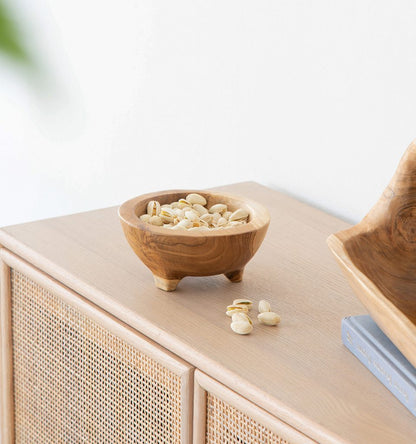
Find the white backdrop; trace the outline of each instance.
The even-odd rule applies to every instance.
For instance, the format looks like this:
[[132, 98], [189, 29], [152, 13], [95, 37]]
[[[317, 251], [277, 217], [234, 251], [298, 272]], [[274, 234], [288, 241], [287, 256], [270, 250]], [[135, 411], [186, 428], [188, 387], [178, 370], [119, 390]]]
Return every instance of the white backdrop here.
[[376, 200], [393, 173], [404, 149], [416, 135], [416, 5], [415, 1], [331, 0], [218, 1], [64, 0], [9, 0], [43, 71], [41, 83], [2, 59], [0, 65], [0, 226], [117, 204], [135, 195], [154, 190], [182, 187], [201, 188], [252, 179], [288, 193], [351, 221], [358, 221]]

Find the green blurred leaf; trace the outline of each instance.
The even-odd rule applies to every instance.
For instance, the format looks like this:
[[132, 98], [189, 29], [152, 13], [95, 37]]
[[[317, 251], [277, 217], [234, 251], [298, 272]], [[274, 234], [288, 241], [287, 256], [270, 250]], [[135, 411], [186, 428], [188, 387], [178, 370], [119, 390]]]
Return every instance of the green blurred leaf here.
[[29, 56], [22, 42], [21, 36], [17, 27], [4, 3], [0, 1], [0, 51], [15, 60], [26, 63], [29, 62]]

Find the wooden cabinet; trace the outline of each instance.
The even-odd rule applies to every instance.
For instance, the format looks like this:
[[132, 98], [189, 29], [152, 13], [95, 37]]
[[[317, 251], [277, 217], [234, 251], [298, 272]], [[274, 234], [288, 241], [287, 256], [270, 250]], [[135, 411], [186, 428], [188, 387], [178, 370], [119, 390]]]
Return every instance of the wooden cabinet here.
[[191, 438], [192, 390], [193, 368], [118, 320], [31, 266], [6, 250], [2, 250], [2, 280], [9, 283], [6, 291], [2, 293], [2, 321], [9, 326], [3, 342], [12, 343], [12, 348], [3, 347], [3, 363], [10, 362], [12, 370], [2, 385], [10, 395], [3, 405], [8, 426], [4, 429], [3, 442], [32, 443], [137, 443], [189, 443]]
[[256, 444], [260, 443], [279, 444], [310, 444], [315, 442], [306, 436], [247, 400], [238, 394], [196, 369], [195, 375], [194, 416], [194, 427], [193, 444], [235, 443]]
[[[255, 199], [269, 208], [271, 215], [270, 229], [259, 251], [247, 266], [242, 283], [231, 283], [223, 276], [183, 279], [175, 293], [167, 293], [155, 288], [151, 273], [137, 258], [124, 239], [115, 207], [4, 228], [0, 231], [1, 263], [1, 355], [1, 444], [22, 443], [223, 443], [351, 443], [404, 444], [416, 442], [416, 422], [411, 413], [341, 344], [340, 323], [344, 316], [362, 314], [365, 310], [351, 291], [326, 246], [326, 236], [349, 226], [340, 220], [282, 194], [253, 183], [244, 183], [215, 190]], [[248, 337], [232, 333], [225, 308], [233, 299], [241, 297], [254, 300], [267, 299], [283, 319], [277, 328], [258, 325], [254, 311], [254, 330]]]

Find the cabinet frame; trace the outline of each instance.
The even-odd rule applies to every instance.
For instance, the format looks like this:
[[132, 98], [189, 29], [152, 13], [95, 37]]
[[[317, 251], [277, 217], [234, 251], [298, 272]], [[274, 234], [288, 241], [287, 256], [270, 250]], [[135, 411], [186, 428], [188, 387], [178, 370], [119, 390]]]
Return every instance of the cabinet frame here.
[[192, 437], [193, 390], [193, 378], [194, 368], [188, 363], [152, 341], [137, 331], [65, 286], [6, 249], [1, 247], [0, 254], [0, 340], [1, 347], [0, 360], [1, 375], [0, 382], [0, 443], [5, 444], [14, 444], [14, 425], [13, 360], [12, 324], [11, 313], [12, 300], [11, 283], [11, 269], [15, 269], [58, 297], [65, 303], [73, 307], [105, 329], [167, 368], [181, 379], [182, 416], [181, 421], [181, 444], [190, 444]]
[[197, 369], [196, 368], [194, 376], [194, 409], [193, 432], [193, 444], [205, 444], [206, 430], [206, 416], [207, 392], [212, 394], [266, 427], [271, 431], [290, 442], [290, 444], [312, 444], [316, 442], [276, 417], [273, 416], [253, 403], [209, 376]]

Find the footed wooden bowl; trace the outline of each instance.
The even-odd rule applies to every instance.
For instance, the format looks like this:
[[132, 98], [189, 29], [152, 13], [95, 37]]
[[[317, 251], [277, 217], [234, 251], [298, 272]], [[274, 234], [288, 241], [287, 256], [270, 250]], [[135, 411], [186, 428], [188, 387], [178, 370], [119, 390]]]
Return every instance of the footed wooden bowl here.
[[377, 203], [360, 223], [349, 229], [337, 233], [328, 237], [328, 244], [357, 295], [380, 327], [412, 364], [416, 367], [416, 143], [412, 142], [403, 157], [392, 180]]
[[[156, 287], [166, 291], [174, 291], [181, 279], [187, 276], [206, 276], [223, 274], [233, 282], [240, 282], [242, 278], [244, 267], [257, 251], [263, 241], [270, 222], [270, 217], [267, 208], [253, 201], [240, 197], [201, 191], [187, 190], [173, 190], [147, 194], [139, 196], [127, 201], [120, 206], [119, 213], [121, 224], [128, 242], [136, 254], [153, 273]], [[216, 203], [225, 203], [231, 212], [241, 207], [249, 212], [248, 224], [232, 227], [221, 230], [203, 231], [179, 231], [151, 225], [141, 221], [138, 217], [146, 212], [147, 203], [151, 200], [156, 200], [163, 204], [170, 203], [195, 192], [206, 198], [208, 208]]]

